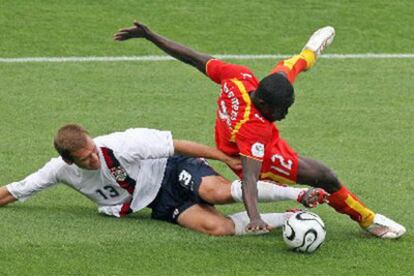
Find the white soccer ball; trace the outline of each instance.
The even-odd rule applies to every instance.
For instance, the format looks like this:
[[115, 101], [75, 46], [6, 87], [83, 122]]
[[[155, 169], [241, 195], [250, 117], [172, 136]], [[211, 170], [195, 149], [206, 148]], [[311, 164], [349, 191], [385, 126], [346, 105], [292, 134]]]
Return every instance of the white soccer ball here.
[[309, 212], [305, 211], [301, 211], [293, 214], [285, 223], [283, 227], [283, 238], [288, 247], [293, 249], [294, 251], [305, 252], [310, 253], [315, 251], [321, 246], [325, 239], [326, 231], [324, 223], [320, 217], [314, 213]]

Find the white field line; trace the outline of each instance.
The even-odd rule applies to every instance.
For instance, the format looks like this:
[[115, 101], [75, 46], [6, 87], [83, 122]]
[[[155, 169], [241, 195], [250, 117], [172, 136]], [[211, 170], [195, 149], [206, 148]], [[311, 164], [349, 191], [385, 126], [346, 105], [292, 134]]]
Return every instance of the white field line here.
[[[169, 56], [155, 56], [149, 55], [147, 56], [97, 56], [75, 57], [77, 56], [69, 57], [32, 57], [10, 58], [0, 58], [0, 63], [33, 63], [35, 62], [46, 63], [57, 62], [55, 63], [68, 62], [113, 62], [136, 61], [166, 61], [175, 60]], [[414, 54], [400, 53], [401, 54], [371, 53], [367, 53], [365, 54], [326, 54], [321, 56], [321, 58], [332, 59], [414, 59]], [[288, 57], [292, 55], [272, 55], [268, 54], [256, 55], [212, 55], [215, 57], [221, 59], [233, 59], [237, 60], [252, 59], [279, 59]]]

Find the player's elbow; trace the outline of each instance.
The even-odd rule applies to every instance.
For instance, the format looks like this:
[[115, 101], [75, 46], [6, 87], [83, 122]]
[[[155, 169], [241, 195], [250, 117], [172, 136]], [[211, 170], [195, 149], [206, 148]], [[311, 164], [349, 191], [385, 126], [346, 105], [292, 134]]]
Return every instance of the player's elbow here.
[[17, 200], [5, 187], [1, 187], [0, 190], [0, 207], [8, 205], [8, 204]]
[[4, 206], [8, 205], [8, 204], [13, 202], [17, 200], [14, 198], [8, 198], [6, 199], [0, 199], [0, 207], [4, 207]]

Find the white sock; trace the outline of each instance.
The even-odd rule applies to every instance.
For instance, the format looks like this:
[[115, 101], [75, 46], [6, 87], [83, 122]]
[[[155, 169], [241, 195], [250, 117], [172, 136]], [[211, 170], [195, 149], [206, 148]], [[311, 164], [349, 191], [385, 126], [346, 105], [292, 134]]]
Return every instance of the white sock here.
[[[295, 188], [287, 186], [283, 186], [263, 181], [257, 181], [258, 197], [258, 202], [270, 202], [286, 200], [294, 200], [296, 201], [298, 197], [300, 192], [308, 189], [304, 188]], [[231, 187], [231, 194], [233, 198], [236, 202], [243, 202], [242, 196], [241, 181], [237, 180], [232, 182]]]
[[[235, 235], [256, 234], [253, 232], [248, 232], [247, 233], [246, 228], [250, 221], [246, 211], [238, 213], [236, 213], [229, 216], [229, 217], [233, 222], [235, 226]], [[287, 212], [283, 213], [271, 213], [261, 214], [261, 218], [273, 229], [273, 228], [282, 227], [285, 222], [292, 214], [292, 212]], [[263, 234], [261, 233], [256, 233], [259, 234]]]

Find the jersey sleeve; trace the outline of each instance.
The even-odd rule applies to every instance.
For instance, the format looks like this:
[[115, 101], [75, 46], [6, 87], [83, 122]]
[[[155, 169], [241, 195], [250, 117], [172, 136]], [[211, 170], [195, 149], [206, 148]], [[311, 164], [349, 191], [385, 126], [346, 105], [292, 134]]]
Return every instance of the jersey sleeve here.
[[253, 73], [247, 67], [239, 65], [224, 62], [220, 60], [216, 59], [212, 59], [207, 62], [206, 67], [206, 73], [208, 77], [216, 83], [221, 84], [223, 80], [235, 78], [240, 79], [244, 79], [247, 77], [253, 78]]
[[129, 129], [124, 132], [122, 142], [120, 150], [125, 154], [130, 156], [134, 159], [151, 159], [166, 158], [174, 154], [174, 147], [173, 142], [172, 135], [170, 131], [162, 131], [151, 129]]
[[[236, 142], [239, 149], [239, 153], [247, 157], [262, 161], [264, 157], [265, 153], [265, 149], [266, 145], [270, 143], [272, 137], [269, 128], [264, 125], [256, 123], [248, 123], [242, 127], [236, 135]], [[257, 134], [260, 133], [260, 135]]]
[[31, 197], [34, 194], [56, 184], [60, 181], [59, 178], [59, 171], [64, 165], [64, 161], [59, 158], [54, 158], [47, 163], [40, 169], [34, 173], [31, 174], [22, 180], [20, 181], [11, 183], [6, 186], [7, 190], [17, 199], [20, 201], [24, 201]]

